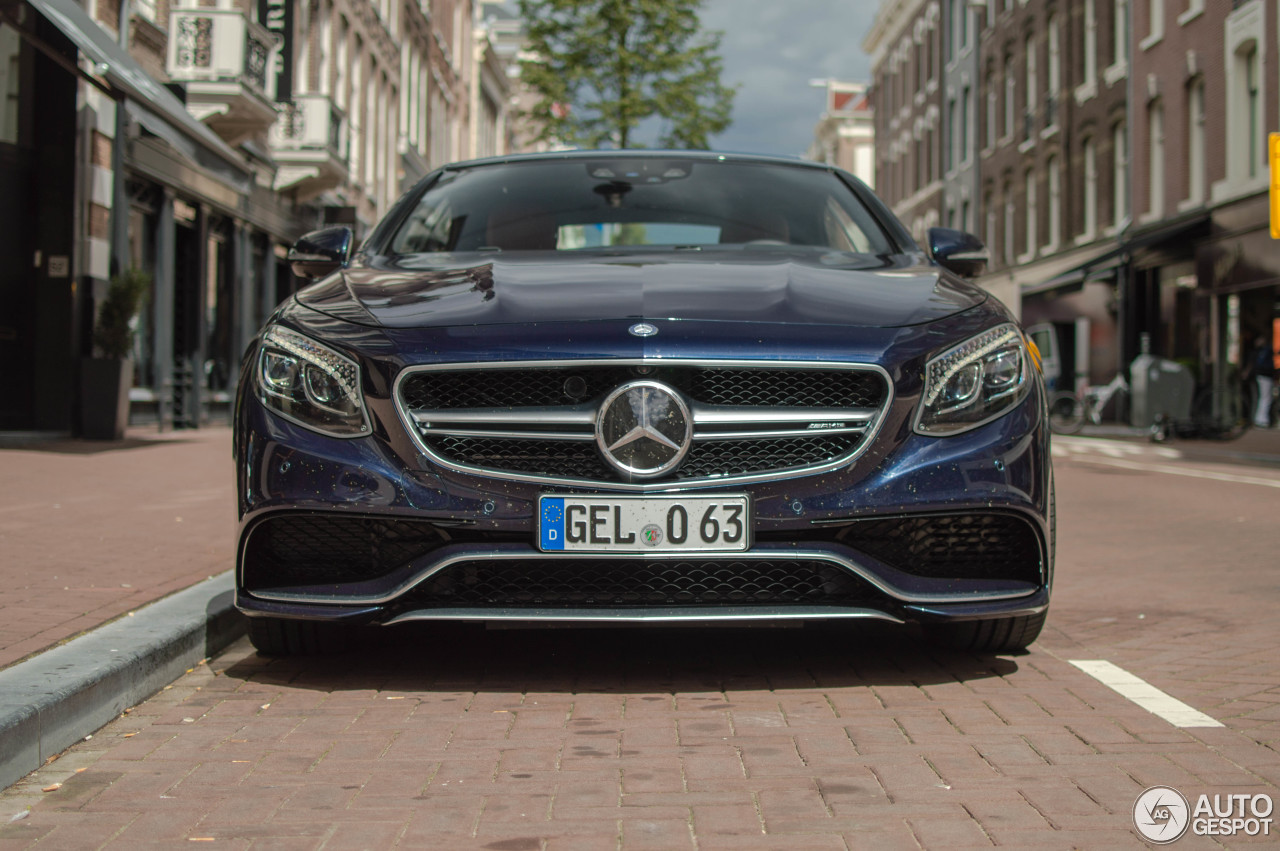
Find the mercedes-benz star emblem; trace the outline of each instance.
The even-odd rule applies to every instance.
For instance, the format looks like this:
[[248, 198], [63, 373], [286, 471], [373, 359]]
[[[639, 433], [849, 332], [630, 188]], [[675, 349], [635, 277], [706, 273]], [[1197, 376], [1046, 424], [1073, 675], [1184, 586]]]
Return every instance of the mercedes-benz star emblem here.
[[639, 337], [649, 337], [658, 334], [658, 328], [650, 323], [643, 322], [632, 325], [628, 330], [630, 334]]
[[692, 435], [692, 417], [686, 404], [673, 389], [659, 382], [642, 380], [627, 383], [614, 390], [600, 407], [596, 424], [596, 439], [605, 459], [629, 479], [654, 478], [672, 470], [681, 462], [689, 448]]

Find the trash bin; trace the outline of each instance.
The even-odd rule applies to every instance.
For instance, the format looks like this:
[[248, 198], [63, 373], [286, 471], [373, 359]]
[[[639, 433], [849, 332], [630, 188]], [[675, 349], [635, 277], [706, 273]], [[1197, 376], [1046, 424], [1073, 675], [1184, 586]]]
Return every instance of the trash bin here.
[[1174, 361], [1147, 354], [1141, 354], [1133, 360], [1130, 367], [1131, 391], [1130, 424], [1136, 428], [1151, 428], [1159, 415], [1176, 422], [1187, 422], [1190, 418], [1195, 382], [1187, 367]]

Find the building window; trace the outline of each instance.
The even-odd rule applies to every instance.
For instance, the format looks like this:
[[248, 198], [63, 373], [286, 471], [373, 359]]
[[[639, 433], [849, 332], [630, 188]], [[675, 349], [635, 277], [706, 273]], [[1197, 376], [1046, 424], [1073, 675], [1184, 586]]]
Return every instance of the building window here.
[[1203, 202], [1205, 197], [1205, 140], [1204, 83], [1202, 77], [1196, 77], [1187, 85], [1187, 163], [1188, 187], [1187, 202], [1192, 205], [1197, 205]]
[[1003, 249], [1005, 266], [1014, 266], [1014, 238], [1016, 210], [1012, 193], [1012, 187], [1010, 182], [1006, 180], [1003, 186], [1003, 195], [1005, 200], [1004, 209], [1004, 224]]
[[1261, 106], [1258, 75], [1258, 53], [1256, 44], [1251, 44], [1243, 53], [1242, 57], [1244, 76], [1245, 112], [1247, 132], [1247, 174], [1250, 179], [1256, 178], [1259, 172], [1261, 143]]
[[960, 221], [959, 226], [961, 230], [970, 231], [971, 227], [969, 222], [970, 214], [970, 201], [966, 199], [962, 201], [960, 212]]
[[997, 236], [997, 212], [994, 206], [994, 200], [989, 190], [983, 197], [983, 209], [986, 213], [985, 230], [985, 241], [992, 261], [998, 256], [996, 252]]
[[1095, 237], [1097, 228], [1098, 186], [1097, 157], [1096, 143], [1093, 137], [1087, 137], [1083, 143], [1084, 177], [1083, 224], [1082, 241], [1090, 241]]
[[1046, 128], [1056, 127], [1058, 123], [1058, 101], [1061, 84], [1061, 30], [1058, 15], [1052, 15], [1049, 20], [1047, 29], [1048, 39], [1048, 89], [1045, 106], [1045, 124]]
[[987, 102], [986, 106], [985, 139], [985, 148], [993, 147], [997, 138], [997, 124], [998, 102], [994, 71], [989, 69], [986, 79]]
[[969, 155], [969, 142], [970, 88], [966, 85], [962, 90], [962, 94], [960, 102], [960, 118], [958, 127], [959, 147], [959, 164], [968, 163]]
[[1083, 54], [1084, 65], [1083, 72], [1083, 88], [1089, 90], [1088, 95], [1096, 91], [1097, 79], [1097, 29], [1096, 0], [1084, 0]]
[[1025, 82], [1026, 102], [1024, 117], [1024, 130], [1023, 135], [1024, 141], [1030, 141], [1032, 137], [1036, 107], [1037, 71], [1036, 50], [1034, 36], [1029, 36], [1025, 43], [1025, 66], [1026, 78]]
[[1037, 244], [1038, 204], [1034, 169], [1026, 169], [1024, 177], [1026, 190], [1025, 226], [1026, 230], [1026, 258], [1030, 260], [1036, 256]]
[[1126, 134], [1127, 130], [1125, 122], [1119, 122], [1114, 126], [1112, 135], [1113, 151], [1113, 225], [1117, 230], [1128, 216], [1128, 158]]
[[1148, 34], [1143, 40], [1141, 46], [1144, 50], [1153, 46], [1162, 39], [1164, 30], [1164, 0], [1148, 0]]
[[1004, 107], [1004, 138], [1012, 138], [1015, 131], [1016, 80], [1013, 69], [1013, 57], [1007, 54], [1004, 61], [1004, 77], [1005, 87], [1004, 96], [1005, 100]]
[[1149, 164], [1148, 183], [1148, 215], [1153, 218], [1158, 218], [1164, 211], [1165, 153], [1164, 124], [1164, 113], [1162, 101], [1157, 98], [1148, 105], [1148, 160]]
[[1060, 235], [1062, 194], [1061, 196], [1061, 175], [1058, 157], [1054, 156], [1048, 159], [1047, 166], [1048, 192], [1048, 222], [1047, 249], [1051, 251], [1058, 247]]
[[945, 165], [945, 171], [950, 172], [954, 167], [956, 163], [955, 148], [958, 129], [956, 120], [957, 116], [955, 99], [949, 99], [947, 107], [947, 121], [945, 145], [946, 160]]
[[1118, 67], [1123, 66], [1127, 67], [1128, 49], [1128, 0], [1116, 0], [1114, 7], [1113, 48], [1113, 58], [1112, 65]]

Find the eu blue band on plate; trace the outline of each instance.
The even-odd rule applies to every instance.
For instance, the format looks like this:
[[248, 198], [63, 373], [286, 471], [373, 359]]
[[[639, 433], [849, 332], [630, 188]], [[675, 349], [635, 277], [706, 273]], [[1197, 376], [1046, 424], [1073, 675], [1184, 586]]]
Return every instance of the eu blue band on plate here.
[[543, 498], [540, 505], [540, 545], [543, 550], [564, 550], [564, 500], [555, 498]]

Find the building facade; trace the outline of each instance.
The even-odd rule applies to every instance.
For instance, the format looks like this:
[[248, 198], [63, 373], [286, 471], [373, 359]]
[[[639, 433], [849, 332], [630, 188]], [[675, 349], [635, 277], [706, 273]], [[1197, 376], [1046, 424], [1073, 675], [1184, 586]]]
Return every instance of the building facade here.
[[1134, 239], [1150, 243], [1152, 234], [1172, 234], [1148, 249], [1133, 252], [1131, 285], [1124, 306], [1134, 339], [1145, 334], [1154, 352], [1189, 364], [1201, 384], [1230, 387], [1237, 385], [1249, 344], [1261, 335], [1275, 352], [1280, 321], [1280, 245], [1269, 233], [1267, 135], [1280, 129], [1280, 6], [1262, 1], [1197, 0], [1185, 4], [1135, 3], [1133, 43], [1133, 157]]
[[[942, 62], [943, 192], [922, 194], [923, 183], [900, 179], [905, 141], [900, 124], [876, 145], [880, 192], [920, 235], [919, 221], [960, 222], [986, 241], [992, 261], [979, 283], [1022, 313], [1023, 323], [1053, 332], [1062, 388], [1104, 383], [1144, 350], [1186, 363], [1202, 387], [1229, 387], [1237, 380], [1244, 344], [1262, 334], [1275, 346], [1280, 248], [1268, 235], [1266, 138], [1280, 126], [1280, 5], [1264, 0], [989, 0], [985, 4], [944, 3], [935, 63]], [[895, 118], [906, 115], [899, 89], [909, 19], [920, 17], [919, 5], [906, 0], [884, 2], [866, 46], [875, 67], [874, 102], [891, 101]], [[966, 185], [976, 187], [969, 217], [956, 210]], [[964, 54], [966, 26], [977, 41], [976, 69]], [[929, 101], [927, 82], [907, 99], [912, 109]], [[962, 151], [971, 138], [977, 151], [971, 175]], [[966, 109], [965, 72], [973, 74], [975, 99]]]
[[942, 113], [943, 77], [941, 5], [937, 0], [891, 0], [882, 5], [862, 47], [872, 58], [876, 179], [876, 189], [921, 243], [929, 227], [940, 226], [945, 195]]
[[0, 353], [11, 366], [15, 391], [0, 403], [0, 430], [77, 432], [80, 412], [79, 362], [93, 354], [91, 334], [95, 310], [113, 275], [131, 266], [148, 272], [153, 282], [135, 344], [134, 414], [176, 426], [192, 426], [226, 414], [243, 353], [266, 317], [297, 285], [284, 261], [288, 246], [303, 232], [329, 224], [348, 224], [360, 238], [402, 193], [431, 169], [450, 161], [509, 151], [505, 116], [515, 83], [478, 26], [473, 0], [84, 0], [29, 0], [0, 9], [0, 85], [8, 95], [0, 124], [0, 214], [15, 262], [0, 278]]
[[814, 141], [806, 155], [807, 159], [832, 165], [851, 173], [873, 188], [875, 184], [875, 134], [874, 113], [867, 90], [864, 84], [829, 79], [812, 83], [825, 89], [825, 109], [814, 130]]

